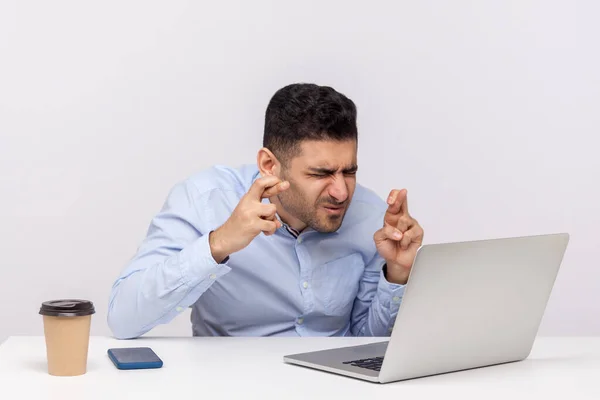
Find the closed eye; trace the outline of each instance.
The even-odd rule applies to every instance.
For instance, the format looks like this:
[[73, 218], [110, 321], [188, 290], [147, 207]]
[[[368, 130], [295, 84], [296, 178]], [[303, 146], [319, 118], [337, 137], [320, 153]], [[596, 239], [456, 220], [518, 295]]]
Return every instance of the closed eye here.
[[[335, 174], [338, 171], [336, 170], [325, 168], [308, 168], [313, 171], [307, 175], [315, 178], [322, 178], [330, 176]], [[341, 172], [347, 176], [354, 176], [357, 174], [358, 166], [354, 166], [345, 169]]]

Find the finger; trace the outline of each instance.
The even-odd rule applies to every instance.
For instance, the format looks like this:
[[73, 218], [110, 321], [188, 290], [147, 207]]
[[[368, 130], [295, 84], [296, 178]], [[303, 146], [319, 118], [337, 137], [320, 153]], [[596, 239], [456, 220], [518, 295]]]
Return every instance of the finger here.
[[390, 225], [386, 225], [374, 234], [374, 241], [379, 242], [386, 240], [390, 240], [399, 241], [403, 238], [403, 234], [396, 228]]
[[403, 250], [407, 250], [412, 241], [413, 241], [415, 234], [414, 230], [405, 231], [403, 237], [400, 242], [400, 246]]
[[261, 217], [263, 219], [271, 221], [276, 221], [277, 219], [276, 220], [276, 216], [274, 213], [273, 215], [269, 215]]
[[268, 188], [263, 192], [262, 197], [263, 198], [268, 198], [276, 195], [288, 189], [290, 185], [288, 181], [281, 181], [280, 183]]
[[423, 240], [423, 236], [424, 232], [420, 225], [415, 224], [415, 226], [404, 233], [404, 236], [400, 244], [402, 249], [408, 249], [411, 243], [416, 243], [421, 244]]
[[262, 197], [265, 190], [274, 186], [280, 183], [282, 181], [277, 177], [272, 175], [268, 175], [260, 178], [255, 181], [252, 185], [248, 191], [248, 195], [255, 199], [260, 200]]
[[387, 201], [388, 204], [388, 208], [387, 212], [393, 214], [408, 214], [407, 197], [407, 192], [406, 188], [401, 190], [393, 190], [391, 191]]
[[275, 217], [277, 209], [275, 205], [273, 204], [262, 204], [262, 203], [258, 205], [258, 216], [259, 216], [266, 219], [273, 220], [275, 219]]
[[260, 228], [263, 233], [268, 236], [269, 236], [275, 233], [275, 232], [278, 228], [278, 221], [273, 221], [263, 220], [261, 221], [260, 222]]
[[387, 202], [388, 206], [392, 206], [396, 201], [398, 195], [400, 191], [401, 190], [395, 189], [391, 191], [387, 199]]
[[405, 215], [409, 215], [408, 207], [408, 203], [407, 190], [405, 190], [404, 194], [404, 198], [401, 204], [401, 214]]
[[423, 241], [424, 237], [424, 230], [416, 220], [413, 220], [414, 224], [414, 226], [410, 230], [414, 230], [415, 234], [413, 240], [413, 241], [419, 243], [420, 245]]
[[406, 216], [400, 216], [397, 221], [395, 226], [402, 232], [406, 232], [407, 231], [412, 227], [413, 223], [411, 218]]

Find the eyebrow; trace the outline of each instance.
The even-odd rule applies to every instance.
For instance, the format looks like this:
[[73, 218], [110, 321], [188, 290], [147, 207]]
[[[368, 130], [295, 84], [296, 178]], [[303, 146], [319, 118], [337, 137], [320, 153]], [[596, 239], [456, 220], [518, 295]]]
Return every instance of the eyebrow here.
[[[312, 172], [319, 174], [326, 174], [330, 175], [335, 173], [337, 170], [335, 169], [323, 167], [309, 167], [308, 169]], [[359, 169], [357, 165], [353, 165], [348, 167], [343, 170], [344, 173], [350, 173], [355, 172]]]

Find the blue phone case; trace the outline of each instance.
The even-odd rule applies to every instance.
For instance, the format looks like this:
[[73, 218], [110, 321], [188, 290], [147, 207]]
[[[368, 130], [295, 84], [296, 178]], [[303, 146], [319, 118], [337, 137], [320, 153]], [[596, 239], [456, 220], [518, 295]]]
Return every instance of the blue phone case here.
[[133, 348], [114, 348], [108, 349], [107, 354], [115, 366], [119, 369], [125, 370], [138, 369], [143, 369], [160, 368], [163, 366], [163, 362], [153, 350], [147, 347], [137, 347]]

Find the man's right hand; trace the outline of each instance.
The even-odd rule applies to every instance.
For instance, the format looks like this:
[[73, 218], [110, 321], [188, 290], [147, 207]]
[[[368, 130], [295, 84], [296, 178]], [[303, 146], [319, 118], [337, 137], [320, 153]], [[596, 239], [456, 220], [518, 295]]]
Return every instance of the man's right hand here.
[[283, 181], [274, 176], [265, 176], [256, 180], [240, 201], [229, 218], [221, 227], [210, 233], [209, 238], [210, 247], [213, 258], [219, 263], [231, 254], [248, 246], [253, 239], [262, 232], [266, 235], [272, 235], [281, 225], [276, 216], [276, 206], [272, 204], [263, 204], [262, 199], [274, 196], [289, 188], [289, 182]]

